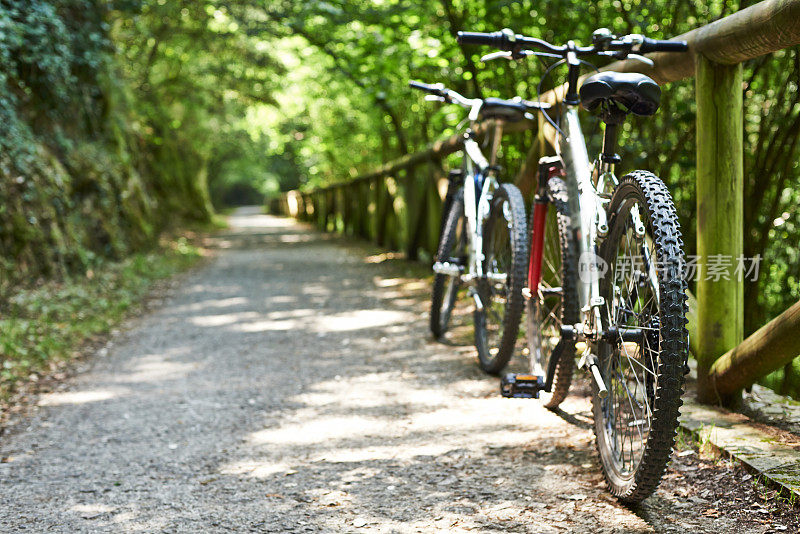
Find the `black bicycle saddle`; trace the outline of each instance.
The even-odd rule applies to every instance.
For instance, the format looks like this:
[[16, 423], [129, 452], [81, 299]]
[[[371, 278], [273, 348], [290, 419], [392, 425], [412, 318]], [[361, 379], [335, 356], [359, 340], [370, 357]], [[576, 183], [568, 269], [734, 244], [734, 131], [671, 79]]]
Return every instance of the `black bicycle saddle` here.
[[592, 112], [604, 103], [613, 102], [629, 112], [642, 116], [653, 115], [659, 107], [661, 91], [657, 83], [647, 76], [639, 73], [623, 73], [608, 71], [594, 74], [585, 80], [579, 91], [582, 106]]
[[481, 108], [480, 115], [480, 119], [498, 119], [510, 122], [515, 122], [523, 120], [529, 108], [521, 101], [506, 100], [498, 98], [489, 97], [485, 99]]

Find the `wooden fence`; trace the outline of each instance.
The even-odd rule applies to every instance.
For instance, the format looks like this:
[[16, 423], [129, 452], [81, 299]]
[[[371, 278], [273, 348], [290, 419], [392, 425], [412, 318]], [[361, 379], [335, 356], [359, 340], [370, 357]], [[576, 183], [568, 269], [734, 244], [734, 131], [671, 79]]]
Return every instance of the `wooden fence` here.
[[[652, 68], [638, 61], [617, 61], [602, 70], [645, 73], [661, 84], [695, 76], [697, 108], [697, 245], [699, 273], [705, 272], [706, 258], [717, 255], [739, 258], [743, 252], [743, 210], [742, 61], [800, 44], [800, 0], [767, 0], [675, 38], [688, 41], [690, 54], [656, 53], [648, 55], [655, 62]], [[304, 220], [313, 221], [319, 228], [368, 239], [384, 247], [405, 251], [409, 258], [418, 258], [421, 252], [432, 257], [436, 247], [444, 182], [441, 159], [461, 148], [463, 137], [459, 134], [347, 182], [313, 190], [290, 193], [278, 200], [277, 210]], [[736, 279], [711, 281], [699, 276], [695, 307], [691, 311], [692, 349], [698, 361], [698, 397], [701, 401], [735, 405], [741, 397], [741, 388], [792, 360], [800, 351], [800, 314], [795, 305], [743, 342], [743, 280]], [[556, 132], [540, 119], [538, 126], [540, 143], [534, 143], [517, 180], [523, 192], [529, 191], [544, 140], [554, 146]], [[544, 100], [556, 104], [565, 91], [560, 87], [544, 95]], [[515, 124], [515, 130], [537, 128], [537, 122]], [[480, 126], [479, 133], [490, 131], [491, 123]]]

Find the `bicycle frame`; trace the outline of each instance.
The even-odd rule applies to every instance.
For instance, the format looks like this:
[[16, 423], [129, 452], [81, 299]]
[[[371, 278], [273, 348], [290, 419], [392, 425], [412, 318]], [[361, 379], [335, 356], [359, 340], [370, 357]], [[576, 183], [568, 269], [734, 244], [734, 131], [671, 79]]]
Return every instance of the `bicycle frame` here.
[[[614, 174], [614, 160], [599, 159], [593, 164], [590, 160], [578, 113], [577, 76], [580, 62], [570, 60], [570, 72], [568, 76], [568, 89], [564, 101], [564, 110], [561, 116], [560, 129], [556, 150], [564, 170], [570, 212], [571, 236], [579, 255], [578, 274], [578, 293], [582, 322], [578, 325], [567, 325], [576, 329], [576, 336], [592, 341], [599, 339], [603, 335], [601, 313], [605, 303], [600, 294], [600, 278], [604, 273], [604, 267], [599, 265], [596, 243], [608, 233], [605, 205], [609, 197], [607, 189], [616, 185], [617, 180]], [[533, 299], [537, 292], [541, 276], [547, 203], [540, 200], [534, 204], [533, 226], [531, 239], [532, 246], [530, 258], [528, 295]], [[539, 184], [540, 189], [546, 184]]]
[[[489, 159], [485, 156], [478, 142], [472, 126], [477, 122], [483, 102], [479, 99], [464, 99], [456, 101], [461, 105], [470, 108], [469, 116], [470, 126], [464, 134], [464, 171], [463, 185], [468, 254], [466, 272], [461, 272], [461, 267], [439, 262], [435, 263], [433, 269], [437, 273], [460, 276], [462, 282], [469, 284], [487, 275], [484, 271], [483, 264], [485, 257], [483, 249], [483, 221], [488, 217], [494, 192], [498, 185], [495, 163], [503, 128], [503, 121], [497, 120], [492, 138]], [[479, 310], [483, 310], [483, 304], [476, 292], [472, 291], [472, 296]], [[501, 282], [506, 281], [497, 275], [492, 280]]]
[[[564, 137], [559, 139], [558, 152], [564, 165], [570, 210], [572, 236], [579, 252], [579, 297], [580, 309], [584, 317], [583, 334], [594, 340], [601, 332], [600, 308], [604, 303], [600, 293], [599, 277], [601, 268], [597, 263], [596, 241], [599, 235], [608, 233], [604, 207], [593, 180], [593, 168], [589, 158], [585, 140], [580, 127], [577, 105], [567, 104], [563, 117]], [[603, 170], [603, 175], [613, 177], [613, 168]]]
[[[473, 133], [469, 131], [464, 142], [465, 165], [466, 169], [463, 186], [464, 194], [464, 206], [467, 225], [469, 252], [469, 271], [461, 278], [466, 282], [471, 282], [475, 279], [483, 276], [483, 262], [484, 258], [482, 233], [483, 229], [483, 222], [489, 214], [490, 202], [494, 191], [497, 187], [496, 173], [492, 168], [493, 164], [486, 159]], [[496, 158], [497, 143], [492, 142], [491, 161]], [[477, 306], [482, 309], [482, 304], [476, 301]], [[495, 136], [500, 135], [501, 131], [496, 131]]]

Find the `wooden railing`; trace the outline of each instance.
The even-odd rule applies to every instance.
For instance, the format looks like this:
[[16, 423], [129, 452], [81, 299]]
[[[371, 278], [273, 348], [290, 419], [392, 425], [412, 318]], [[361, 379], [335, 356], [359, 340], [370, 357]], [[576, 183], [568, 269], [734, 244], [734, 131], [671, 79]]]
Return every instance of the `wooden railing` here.
[[[800, 0], [767, 0], [676, 38], [688, 41], [691, 54], [661, 53], [650, 54], [655, 66], [649, 67], [638, 61], [618, 61], [603, 70], [642, 72], [663, 83], [695, 76], [697, 108], [697, 247], [699, 272], [705, 272], [706, 259], [716, 254], [738, 259], [743, 253], [743, 212], [742, 61], [800, 44]], [[302, 192], [291, 192], [278, 202], [283, 212], [315, 223], [319, 228], [369, 239], [385, 247], [405, 251], [410, 258], [417, 258], [422, 251], [429, 257], [435, 252], [440, 215], [444, 173], [440, 160], [461, 147], [462, 136], [456, 135], [417, 153], [400, 159], [372, 172], [341, 184]], [[781, 327], [762, 328], [742, 344], [743, 332], [743, 280], [732, 277], [728, 280], [707, 280], [700, 275], [697, 287], [696, 309], [691, 309], [692, 348], [698, 362], [698, 396], [701, 401], [735, 405], [741, 397], [740, 389], [798, 356], [797, 343], [784, 343], [786, 336], [799, 337], [800, 315], [795, 306], [770, 323]], [[536, 162], [543, 149], [543, 141], [555, 144], [554, 130], [539, 120], [539, 143], [533, 144], [517, 179], [523, 191], [530, 190]], [[558, 88], [544, 95], [545, 101], [558, 102], [564, 88]], [[537, 128], [537, 123], [522, 123], [518, 128]], [[767, 359], [763, 350], [774, 350]]]
[[[437, 247], [442, 198], [446, 189], [446, 177], [441, 160], [460, 150], [463, 144], [463, 134], [458, 134], [432, 144], [424, 150], [398, 159], [370, 172], [344, 182], [306, 191], [292, 191], [274, 201], [274, 211], [312, 222], [321, 230], [337, 232], [369, 240], [389, 249], [404, 251], [409, 259], [418, 259], [421, 255], [432, 259]], [[509, 133], [530, 129], [536, 123], [525, 121], [518, 123], [504, 125], [504, 132]], [[474, 128], [479, 137], [494, 130], [494, 122], [488, 121]]]

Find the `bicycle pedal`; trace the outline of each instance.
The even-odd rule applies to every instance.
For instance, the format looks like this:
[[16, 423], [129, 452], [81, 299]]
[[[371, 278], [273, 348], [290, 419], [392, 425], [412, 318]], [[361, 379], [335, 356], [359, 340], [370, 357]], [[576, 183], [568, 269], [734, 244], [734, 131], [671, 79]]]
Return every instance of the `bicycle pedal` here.
[[506, 398], [515, 398], [538, 399], [540, 391], [544, 389], [544, 377], [527, 374], [520, 374], [508, 373], [501, 380], [501, 395]]

